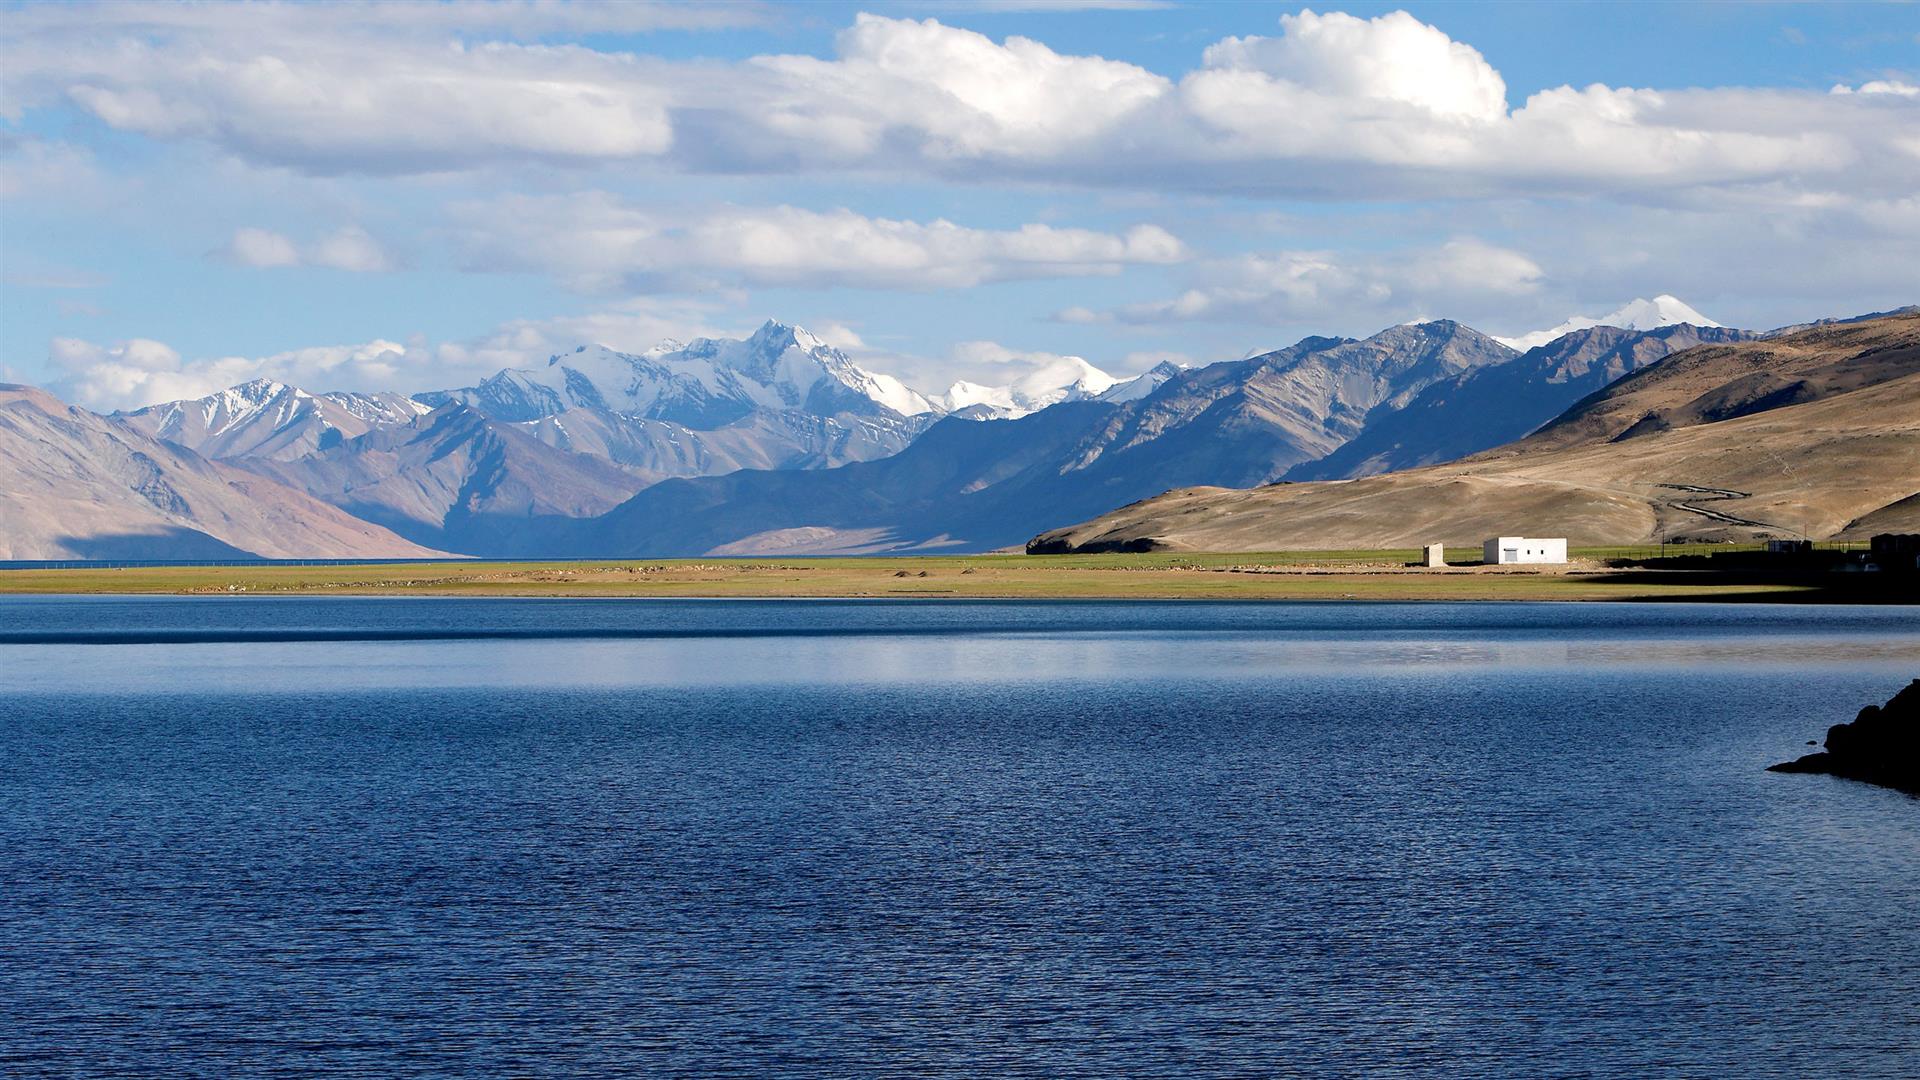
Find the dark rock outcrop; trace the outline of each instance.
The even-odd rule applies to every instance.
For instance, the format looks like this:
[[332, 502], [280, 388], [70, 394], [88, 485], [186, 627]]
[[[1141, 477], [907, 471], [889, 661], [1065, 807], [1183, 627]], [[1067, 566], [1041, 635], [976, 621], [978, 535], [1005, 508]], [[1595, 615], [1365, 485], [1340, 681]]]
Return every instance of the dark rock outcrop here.
[[1920, 679], [1915, 680], [1883, 706], [1867, 705], [1852, 722], [1835, 725], [1827, 731], [1824, 752], [1809, 754], [1794, 761], [1771, 766], [1768, 771], [1827, 774], [1893, 788], [1920, 795]]

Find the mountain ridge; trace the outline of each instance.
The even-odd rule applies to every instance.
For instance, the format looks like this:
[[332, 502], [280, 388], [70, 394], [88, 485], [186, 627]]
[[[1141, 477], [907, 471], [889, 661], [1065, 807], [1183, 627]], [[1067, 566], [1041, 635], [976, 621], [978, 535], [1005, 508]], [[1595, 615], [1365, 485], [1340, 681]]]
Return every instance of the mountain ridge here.
[[601, 555], [752, 553], [763, 536], [774, 549], [790, 550], [793, 536], [812, 536], [815, 551], [981, 550], [1022, 542], [1045, 523], [1204, 479], [1259, 483], [1340, 443], [1372, 408], [1383, 402], [1404, 400], [1428, 382], [1472, 367], [1511, 359], [1511, 351], [1470, 328], [1441, 319], [1431, 323], [1390, 328], [1368, 339], [1311, 338], [1261, 356], [1178, 372], [1135, 401], [1068, 401], [1015, 420], [970, 420], [949, 416], [893, 457], [807, 474], [744, 471], [720, 477], [677, 479], [647, 488], [597, 522], [579, 523], [566, 533], [569, 549]]
[[104, 559], [366, 557], [433, 557], [447, 554], [415, 543], [274, 481], [204, 457], [185, 446], [152, 438], [131, 424], [66, 405], [45, 392], [16, 384], [0, 384], [0, 551], [0, 557], [16, 559], [100, 558]]
[[[1708, 540], [1857, 536], [1913, 519], [1920, 480], [1920, 312], [1684, 350], [1618, 380], [1517, 442], [1449, 463], [1351, 480], [1292, 483], [1253, 488], [1198, 487], [1171, 491], [1032, 538], [1028, 549], [1037, 553], [1163, 548], [1231, 551], [1476, 543], [1488, 535], [1567, 536], [1575, 545], [1647, 543], [1674, 536]], [[1707, 490], [1724, 497], [1703, 511], [1697, 501]]]

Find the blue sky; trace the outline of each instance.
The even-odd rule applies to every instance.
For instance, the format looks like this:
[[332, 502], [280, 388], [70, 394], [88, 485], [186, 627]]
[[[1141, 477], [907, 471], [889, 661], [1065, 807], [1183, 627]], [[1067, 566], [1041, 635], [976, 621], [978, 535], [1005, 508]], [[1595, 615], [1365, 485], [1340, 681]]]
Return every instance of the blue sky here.
[[590, 339], [637, 350], [663, 337], [744, 332], [768, 316], [809, 326], [871, 366], [933, 391], [958, 377], [997, 383], [1064, 353], [1125, 375], [1164, 357], [1205, 362], [1281, 345], [1310, 333], [1364, 334], [1405, 319], [1446, 316], [1509, 335], [1670, 292], [1724, 323], [1760, 327], [1920, 301], [1920, 10], [1911, 5], [1671, 4], [1143, 5], [969, 4], [11, 6], [0, 48], [0, 368], [97, 408], [139, 405], [263, 374], [327, 388], [418, 390], [470, 381]]

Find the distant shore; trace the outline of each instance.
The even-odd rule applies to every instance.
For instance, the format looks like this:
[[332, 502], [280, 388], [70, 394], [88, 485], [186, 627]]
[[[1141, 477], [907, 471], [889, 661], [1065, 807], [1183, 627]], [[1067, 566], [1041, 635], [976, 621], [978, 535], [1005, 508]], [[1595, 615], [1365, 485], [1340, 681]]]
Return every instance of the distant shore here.
[[445, 561], [334, 565], [274, 564], [0, 569], [0, 594], [447, 596], [544, 597], [1115, 599], [1454, 601], [1727, 601], [1826, 603], [1920, 603], [1913, 581], [1871, 580], [1879, 575], [1767, 575], [1612, 566], [1606, 549], [1578, 553], [1566, 566], [1415, 568], [1412, 551], [1337, 551], [1209, 554], [1122, 554], [1042, 557], [1010, 555], [532, 561], [522, 562]]

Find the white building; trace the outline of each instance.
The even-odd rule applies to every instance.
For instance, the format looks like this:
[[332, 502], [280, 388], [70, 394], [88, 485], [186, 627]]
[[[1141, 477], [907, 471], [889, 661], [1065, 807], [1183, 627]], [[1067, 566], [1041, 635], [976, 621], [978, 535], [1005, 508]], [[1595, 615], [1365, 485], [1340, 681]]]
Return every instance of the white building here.
[[1564, 564], [1567, 560], [1567, 540], [1563, 538], [1496, 537], [1485, 540], [1483, 547], [1483, 563], [1488, 564]]

